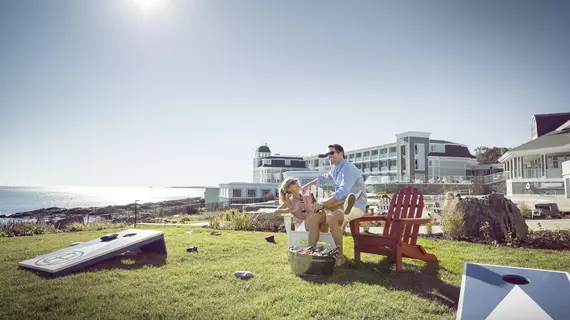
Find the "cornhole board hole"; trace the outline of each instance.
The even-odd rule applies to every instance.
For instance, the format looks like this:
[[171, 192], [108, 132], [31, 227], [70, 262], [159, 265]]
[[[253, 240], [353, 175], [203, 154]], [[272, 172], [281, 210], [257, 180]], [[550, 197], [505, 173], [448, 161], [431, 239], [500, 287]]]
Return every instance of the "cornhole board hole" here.
[[39, 256], [18, 263], [20, 268], [35, 270], [51, 276], [59, 276], [82, 269], [131, 250], [139, 249], [143, 252], [154, 252], [165, 255], [167, 254], [163, 231], [149, 230], [129, 229], [124, 231], [118, 232], [118, 237], [109, 241], [103, 241], [99, 238], [47, 254]]
[[465, 264], [456, 319], [466, 320], [477, 319], [499, 319], [503, 320], [514, 319], [518, 320], [525, 319], [541, 320], [546, 319], [570, 319], [570, 275], [566, 272], [512, 267], [469, 263]]

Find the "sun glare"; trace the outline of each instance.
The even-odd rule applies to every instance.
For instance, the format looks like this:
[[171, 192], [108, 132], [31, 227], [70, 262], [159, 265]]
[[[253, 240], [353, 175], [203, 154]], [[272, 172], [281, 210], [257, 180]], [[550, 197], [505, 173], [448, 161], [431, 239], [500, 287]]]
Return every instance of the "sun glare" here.
[[155, 10], [164, 4], [165, 0], [131, 0], [134, 5], [139, 9], [144, 12], [149, 12]]

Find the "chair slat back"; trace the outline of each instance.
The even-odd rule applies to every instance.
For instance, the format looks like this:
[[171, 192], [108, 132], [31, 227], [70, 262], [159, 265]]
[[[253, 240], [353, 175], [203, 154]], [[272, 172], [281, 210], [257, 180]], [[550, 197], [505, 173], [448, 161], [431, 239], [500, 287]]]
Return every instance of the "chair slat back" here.
[[[397, 230], [393, 226], [392, 220], [400, 218], [421, 218], [423, 212], [424, 202], [423, 194], [417, 188], [410, 186], [403, 188], [397, 193], [395, 193], [391, 201], [384, 229], [383, 235], [387, 237], [396, 237]], [[402, 235], [401, 241], [414, 245], [417, 240], [417, 235], [419, 231], [419, 225], [410, 225], [405, 225]]]
[[315, 197], [317, 201], [320, 200], [324, 199], [326, 198], [326, 194], [324, 190], [320, 187], [318, 187], [314, 185], [311, 185], [307, 191], [309, 195], [310, 194], [312, 193]]

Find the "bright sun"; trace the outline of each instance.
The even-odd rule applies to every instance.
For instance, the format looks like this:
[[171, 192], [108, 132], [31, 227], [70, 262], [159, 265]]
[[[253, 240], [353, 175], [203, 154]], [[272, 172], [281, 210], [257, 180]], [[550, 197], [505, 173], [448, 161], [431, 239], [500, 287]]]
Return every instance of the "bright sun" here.
[[131, 0], [133, 4], [141, 10], [146, 12], [151, 11], [155, 9], [161, 5], [165, 0]]

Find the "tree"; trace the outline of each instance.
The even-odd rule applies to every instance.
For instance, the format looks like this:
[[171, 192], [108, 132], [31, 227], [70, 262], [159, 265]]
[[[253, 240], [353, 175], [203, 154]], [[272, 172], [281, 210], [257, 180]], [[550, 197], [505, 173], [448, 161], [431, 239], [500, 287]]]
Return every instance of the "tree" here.
[[510, 149], [502, 147], [494, 147], [490, 148], [485, 146], [480, 146], [475, 149], [476, 156], [479, 163], [484, 164], [490, 164], [499, 163], [498, 159], [505, 153]]

